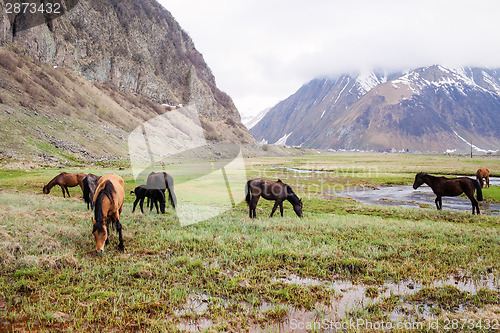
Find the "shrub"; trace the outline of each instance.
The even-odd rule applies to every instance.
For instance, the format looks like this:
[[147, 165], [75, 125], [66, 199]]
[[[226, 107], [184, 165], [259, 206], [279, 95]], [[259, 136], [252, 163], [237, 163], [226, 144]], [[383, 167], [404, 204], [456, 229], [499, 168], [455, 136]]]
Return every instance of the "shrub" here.
[[0, 52], [0, 66], [1, 66], [11, 71], [15, 71], [17, 68], [17, 66], [18, 62], [8, 53], [4, 52]]

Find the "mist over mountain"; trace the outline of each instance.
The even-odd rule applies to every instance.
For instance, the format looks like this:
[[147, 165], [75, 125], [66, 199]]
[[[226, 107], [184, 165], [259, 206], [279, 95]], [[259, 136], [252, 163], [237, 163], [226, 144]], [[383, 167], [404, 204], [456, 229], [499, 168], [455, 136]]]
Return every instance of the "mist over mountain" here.
[[456, 69], [435, 65], [416, 69], [403, 73], [376, 73], [346, 74], [333, 78], [317, 78], [302, 86], [296, 93], [274, 106], [251, 131], [257, 140], [294, 146], [328, 149], [337, 149], [433, 151], [442, 152], [447, 150], [468, 151], [471, 141], [478, 151], [496, 150], [500, 149], [500, 71], [482, 68], [464, 68]]

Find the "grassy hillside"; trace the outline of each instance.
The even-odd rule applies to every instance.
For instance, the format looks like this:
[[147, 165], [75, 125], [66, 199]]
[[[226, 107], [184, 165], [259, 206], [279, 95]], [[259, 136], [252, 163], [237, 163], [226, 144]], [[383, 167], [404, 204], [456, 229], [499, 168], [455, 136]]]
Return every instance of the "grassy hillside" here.
[[49, 165], [59, 164], [70, 165], [102, 160], [120, 160], [127, 156], [127, 137], [129, 132], [143, 122], [168, 110], [163, 107], [137, 95], [123, 93], [106, 84], [92, 83], [64, 68], [54, 68], [46, 64], [34, 61], [25, 55], [23, 50], [10, 46], [0, 48], [0, 75], [2, 79], [0, 86], [0, 148], [3, 159], [26, 160]]
[[[407, 183], [413, 171], [406, 171], [405, 155], [397, 158], [385, 155], [357, 156], [334, 155], [325, 157], [257, 159], [247, 160], [251, 175], [263, 175], [304, 184], [293, 188], [304, 201], [304, 219], [296, 217], [289, 204], [285, 202], [285, 217], [267, 218], [273, 204], [262, 199], [259, 203], [256, 220], [250, 220], [244, 203], [216, 218], [186, 227], [180, 227], [171, 208], [166, 215], [131, 213], [133, 197], [127, 194], [134, 186], [130, 170], [89, 169], [83, 171], [103, 174], [111, 171], [120, 173], [126, 181], [126, 201], [121, 220], [124, 226], [125, 253], [117, 252], [117, 235], [112, 233], [110, 245], [102, 256], [96, 256], [93, 250], [91, 212], [87, 211], [77, 188], [70, 189], [73, 197], [64, 199], [56, 187], [50, 195], [41, 195], [41, 187], [61, 170], [43, 169], [27, 171], [5, 170], [0, 173], [0, 322], [8, 330], [70, 330], [217, 331], [277, 330], [280, 326], [290, 332], [295, 319], [319, 323], [335, 311], [334, 306], [349, 290], [334, 287], [352, 282], [362, 290], [363, 300], [373, 300], [364, 306], [352, 304], [343, 310], [346, 316], [343, 320], [389, 321], [391, 314], [398, 313], [399, 319], [416, 322], [438, 321], [443, 325], [452, 318], [483, 319], [500, 319], [499, 292], [491, 288], [463, 291], [450, 282], [435, 286], [428, 284], [436, 280], [465, 279], [490, 279], [499, 273], [500, 221], [498, 216], [473, 216], [469, 213], [361, 205], [349, 200], [325, 195], [317, 189], [325, 178], [300, 175], [275, 168], [307, 161], [331, 170], [361, 169], [375, 167], [386, 176], [351, 174], [345, 178], [374, 185], [385, 181]], [[425, 284], [413, 293], [375, 297], [392, 283]], [[414, 169], [429, 165], [428, 157], [411, 157]], [[425, 305], [430, 309], [434, 319], [417, 310]], [[442, 172], [451, 167], [460, 169], [465, 161], [459, 161], [453, 166], [447, 163]], [[492, 165], [499, 169], [500, 160], [488, 160]], [[470, 166], [476, 167], [486, 161], [477, 161]], [[437, 172], [435, 160], [431, 166]]]

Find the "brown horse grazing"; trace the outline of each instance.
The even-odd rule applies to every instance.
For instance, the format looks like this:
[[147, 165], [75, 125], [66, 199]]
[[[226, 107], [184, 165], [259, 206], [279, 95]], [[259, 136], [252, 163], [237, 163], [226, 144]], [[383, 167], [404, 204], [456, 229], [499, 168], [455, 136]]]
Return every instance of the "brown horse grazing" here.
[[268, 200], [276, 200], [270, 216], [271, 218], [279, 205], [282, 218], [283, 216], [283, 201], [288, 200], [293, 206], [295, 212], [299, 217], [303, 217], [302, 208], [303, 206], [302, 201], [293, 191], [291, 187], [280, 180], [276, 182], [260, 178], [249, 180], [246, 184], [245, 190], [246, 194], [246, 201], [249, 206], [249, 218], [256, 218], [256, 207], [260, 196]]
[[[174, 191], [174, 182], [172, 176], [165, 172], [151, 172], [147, 179], [147, 188], [150, 190], [161, 190], [163, 194], [167, 189], [169, 193], [169, 199], [174, 209], [176, 208], [177, 202], [176, 197]], [[165, 198], [160, 203], [160, 209], [162, 213], [165, 213]]]
[[486, 187], [489, 188], [489, 176], [490, 174], [488, 169], [486, 168], [481, 168], [477, 170], [476, 174], [476, 178], [480, 183], [481, 187], [484, 187], [484, 179], [486, 182]]
[[94, 207], [94, 203], [93, 199], [94, 197], [95, 191], [98, 185], [98, 180], [102, 177], [89, 173], [88, 175], [84, 177], [82, 181], [83, 187], [83, 194], [84, 200], [87, 205], [87, 209], [93, 209]]
[[70, 173], [62, 172], [51, 180], [48, 184], [43, 187], [43, 194], [49, 194], [51, 189], [56, 185], [58, 185], [62, 188], [63, 197], [65, 197], [65, 190], [69, 198], [70, 196], [69, 192], [67, 187], [74, 187], [78, 185], [80, 186], [83, 193], [83, 186], [82, 181], [86, 174], [82, 173]]
[[[480, 214], [478, 202], [483, 200], [481, 187], [478, 181], [467, 177], [462, 177], [451, 179], [444, 177], [436, 177], [422, 172], [417, 174], [412, 188], [416, 189], [424, 183], [430, 186], [436, 196], [435, 202], [438, 210], [442, 210], [442, 196], [457, 196], [463, 193], [468, 197], [472, 204], [472, 213]], [[477, 191], [477, 201], [474, 197], [475, 188]]]
[[125, 195], [124, 190], [124, 181], [120, 176], [111, 173], [103, 176], [99, 179], [97, 188], [93, 198], [95, 205], [94, 209], [93, 228], [92, 232], [95, 238], [96, 246], [96, 252], [98, 253], [104, 251], [104, 246], [109, 243], [109, 227], [114, 226], [119, 236], [119, 241], [118, 248], [120, 252], [124, 250], [122, 234], [122, 227], [119, 219], [122, 209]]

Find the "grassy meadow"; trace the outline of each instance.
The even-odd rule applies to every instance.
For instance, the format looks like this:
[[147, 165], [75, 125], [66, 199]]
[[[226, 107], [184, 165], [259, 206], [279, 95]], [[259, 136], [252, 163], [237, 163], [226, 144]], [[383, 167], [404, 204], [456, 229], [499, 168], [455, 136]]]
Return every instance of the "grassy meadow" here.
[[[439, 175], [474, 175], [478, 167], [488, 167], [494, 176], [500, 176], [500, 158], [385, 154], [320, 154], [300, 156], [255, 158], [245, 160], [248, 178], [261, 177], [286, 181], [303, 200], [304, 218], [298, 219], [289, 203], [285, 202], [284, 217], [268, 218], [273, 203], [260, 199], [255, 220], [249, 219], [246, 202], [237, 202], [236, 207], [200, 223], [182, 226], [171, 207], [165, 215], [132, 213], [133, 195], [128, 194], [136, 186], [130, 169], [83, 168], [72, 170], [100, 174], [115, 172], [125, 178], [126, 199], [121, 217], [125, 249], [123, 253], [117, 251], [117, 233], [112, 233], [109, 245], [103, 255], [95, 255], [91, 215], [82, 201], [80, 188], [70, 188], [71, 198], [63, 198], [59, 187], [55, 187], [49, 195], [42, 195], [41, 187], [62, 170], [52, 169], [0, 170], [0, 331], [164, 331], [253, 332], [326, 331], [319, 326], [292, 326], [299, 320], [310, 323], [332, 318], [333, 305], [349, 291], [332, 287], [339, 281], [363, 288], [367, 304], [352, 304], [343, 310], [344, 318], [334, 318], [337, 323], [359, 320], [374, 322], [389, 322], [395, 313], [400, 321], [446, 324], [457, 319], [461, 324], [451, 331], [489, 331], [500, 319], [500, 216], [443, 210], [364, 205], [330, 194], [334, 190], [412, 183], [416, 172], [423, 171]], [[453, 282], [433, 285], [435, 281], [488, 280], [491, 287], [462, 291]], [[406, 285], [421, 284], [422, 288], [409, 293], [379, 296], [390, 284], [402, 283]], [[204, 200], [194, 185], [179, 189], [178, 198], [195, 201]], [[485, 200], [500, 203], [500, 194], [496, 186], [484, 191]], [[435, 331], [426, 324], [422, 327], [396, 328], [395, 331]], [[346, 329], [350, 331], [371, 331], [364, 326]], [[462, 319], [468, 320], [474, 326], [462, 326]]]

